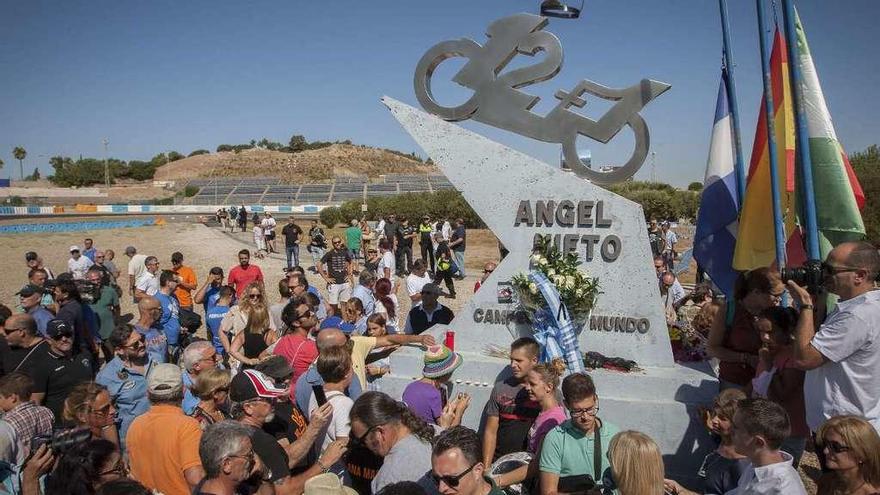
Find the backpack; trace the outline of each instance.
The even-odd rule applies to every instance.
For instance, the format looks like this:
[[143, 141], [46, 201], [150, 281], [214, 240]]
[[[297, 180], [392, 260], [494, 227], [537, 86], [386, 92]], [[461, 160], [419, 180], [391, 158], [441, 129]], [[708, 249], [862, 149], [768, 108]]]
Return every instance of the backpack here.
[[191, 332], [195, 332], [202, 324], [202, 319], [200, 315], [191, 310], [180, 307], [178, 315], [179, 322], [181, 326]]

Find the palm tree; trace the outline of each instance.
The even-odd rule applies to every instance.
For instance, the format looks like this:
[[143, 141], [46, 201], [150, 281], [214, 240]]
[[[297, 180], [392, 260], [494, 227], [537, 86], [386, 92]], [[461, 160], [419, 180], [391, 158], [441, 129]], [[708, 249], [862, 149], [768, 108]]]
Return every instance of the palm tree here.
[[22, 181], [24, 179], [23, 172], [23, 161], [27, 155], [27, 151], [23, 147], [19, 146], [14, 148], [13, 153], [14, 157], [20, 162], [20, 175]]

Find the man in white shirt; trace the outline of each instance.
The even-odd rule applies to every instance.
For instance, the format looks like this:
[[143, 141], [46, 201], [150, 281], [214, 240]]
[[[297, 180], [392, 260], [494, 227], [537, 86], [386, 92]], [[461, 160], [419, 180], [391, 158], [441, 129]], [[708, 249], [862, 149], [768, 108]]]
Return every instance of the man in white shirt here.
[[450, 241], [452, 232], [452, 226], [448, 219], [444, 217], [441, 229], [442, 240], [448, 242]]
[[875, 280], [880, 269], [880, 253], [868, 242], [847, 242], [839, 245], [830, 252], [823, 266], [824, 287], [829, 292], [840, 296], [837, 304], [818, 329], [814, 332], [814, 313], [823, 314], [824, 293], [817, 298], [818, 308], [814, 309], [810, 294], [791, 280], [787, 284], [793, 299], [801, 308], [796, 330], [796, 342], [794, 346], [794, 365], [807, 371], [804, 386], [807, 424], [814, 433], [821, 424], [833, 416], [850, 414], [864, 417], [880, 432], [880, 314], [880, 291], [874, 290]]
[[736, 451], [749, 458], [750, 463], [741, 474], [737, 488], [729, 492], [728, 495], [806, 495], [806, 491], [798, 472], [792, 465], [792, 455], [778, 449], [790, 432], [790, 423], [787, 413], [778, 403], [765, 399], [748, 399], [739, 402], [738, 408], [733, 419], [733, 441]]
[[85, 275], [88, 270], [94, 263], [87, 257], [82, 255], [79, 247], [75, 245], [69, 247], [69, 250], [71, 257], [68, 261], [68, 271], [75, 280], [85, 280]]
[[421, 259], [416, 259], [413, 263], [412, 270], [406, 279], [406, 285], [408, 294], [411, 301], [415, 304], [422, 301], [421, 292], [422, 288], [427, 284], [433, 281], [431, 277], [427, 273], [426, 261]]
[[135, 301], [138, 301], [144, 297], [149, 296], [155, 296], [160, 287], [160, 282], [158, 274], [159, 270], [159, 260], [154, 256], [149, 256], [145, 258], [145, 270], [137, 281], [135, 289]]
[[147, 256], [142, 254], [137, 254], [136, 248], [132, 246], [127, 246], [124, 253], [130, 258], [127, 269], [129, 284], [129, 294], [134, 298], [137, 281], [146, 270], [145, 262]]
[[275, 245], [275, 228], [277, 224], [276, 221], [269, 212], [266, 212], [261, 224], [265, 235], [265, 239], [268, 247], [268, 253], [277, 252]]

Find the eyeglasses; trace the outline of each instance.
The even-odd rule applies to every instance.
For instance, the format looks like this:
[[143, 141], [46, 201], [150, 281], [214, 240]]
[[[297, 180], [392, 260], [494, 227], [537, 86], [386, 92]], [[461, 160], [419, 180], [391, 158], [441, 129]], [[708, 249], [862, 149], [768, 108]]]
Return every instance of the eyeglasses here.
[[822, 263], [822, 270], [824, 275], [832, 276], [840, 273], [851, 272], [855, 272], [861, 270], [857, 268], [843, 267], [835, 267], [826, 263]]
[[371, 433], [383, 425], [374, 425], [366, 430], [363, 435], [359, 436], [360, 437], [354, 436], [350, 437], [350, 442], [352, 442], [353, 446], [366, 446], [366, 439]]
[[58, 341], [65, 338], [72, 339], [74, 333], [70, 332], [62, 332], [58, 334], [51, 337], [53, 340]]
[[90, 411], [93, 414], [101, 416], [106, 416], [110, 414], [111, 408], [114, 406], [110, 403], [107, 404], [107, 405], [99, 409], [94, 409]]
[[452, 488], [457, 488], [462, 478], [473, 470], [475, 466], [480, 463], [475, 463], [467, 469], [461, 473], [457, 475], [447, 475], [441, 476], [431, 471], [431, 478], [438, 487], [442, 481], [444, 483], [449, 487]]
[[586, 415], [594, 417], [598, 414], [599, 410], [599, 406], [593, 406], [592, 408], [584, 409], [568, 409], [571, 416], [576, 417], [582, 416], [586, 414]]
[[340, 245], [343, 243], [339, 240], [335, 240], [337, 241], [332, 241], [332, 244], [335, 245]]
[[495, 270], [493, 269], [485, 269], [484, 268], [483, 273], [491, 273]]
[[851, 450], [850, 447], [846, 446], [835, 441], [823, 441], [824, 445], [832, 452], [836, 454], [839, 454], [847, 452]]
[[248, 297], [250, 299], [260, 299], [263, 297], [259, 294], [249, 294]]
[[226, 457], [231, 458], [238, 458], [247, 460], [249, 463], [253, 463], [255, 460], [255, 453], [252, 449], [249, 453], [242, 455], [230, 455]]
[[131, 344], [128, 344], [120, 347], [132, 349], [137, 349], [143, 346], [145, 346], [145, 339], [142, 335], [140, 338]]
[[297, 320], [299, 320], [305, 318], [310, 317], [314, 315], [314, 312], [310, 310], [306, 310], [305, 312], [301, 314], [297, 314]]
[[114, 467], [109, 470], [97, 473], [99, 476], [103, 476], [113, 474], [123, 477], [127, 476], [128, 470], [122, 458], [121, 457]]

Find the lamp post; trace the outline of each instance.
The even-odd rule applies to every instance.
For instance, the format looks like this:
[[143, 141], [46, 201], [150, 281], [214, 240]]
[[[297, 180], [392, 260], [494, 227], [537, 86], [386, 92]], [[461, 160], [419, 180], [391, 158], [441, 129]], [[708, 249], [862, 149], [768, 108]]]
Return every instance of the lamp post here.
[[102, 141], [104, 148], [104, 166], [105, 186], [109, 188], [110, 186], [110, 179], [108, 157], [108, 149], [109, 141], [106, 137]]
[[579, 17], [584, 5], [584, 1], [582, 0], [579, 7], [573, 7], [563, 3], [559, 0], [543, 0], [540, 5], [540, 12], [542, 16], [569, 19], [576, 19]]

